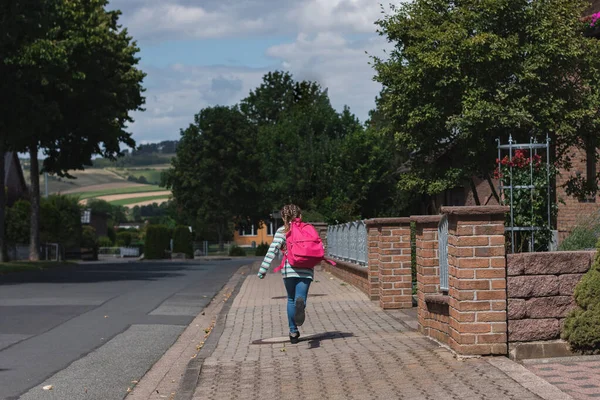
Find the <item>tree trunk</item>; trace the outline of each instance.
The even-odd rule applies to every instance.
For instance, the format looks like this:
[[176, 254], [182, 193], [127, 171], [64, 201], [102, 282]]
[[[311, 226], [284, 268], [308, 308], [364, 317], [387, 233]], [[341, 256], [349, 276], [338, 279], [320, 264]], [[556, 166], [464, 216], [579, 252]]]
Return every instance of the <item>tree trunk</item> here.
[[0, 262], [8, 262], [8, 257], [5, 237], [5, 221], [6, 199], [6, 193], [5, 170], [5, 148], [3, 143], [0, 143]]
[[481, 203], [478, 192], [477, 191], [477, 187], [475, 184], [474, 179], [472, 176], [469, 180], [470, 185], [474, 200], [476, 205], [480, 207]]
[[221, 225], [219, 223], [219, 225], [217, 228], [217, 233], [219, 245], [219, 250], [220, 252], [224, 251], [224, 244], [223, 239], [224, 233]]
[[30, 240], [30, 250], [29, 261], [39, 261], [40, 257], [40, 179], [38, 158], [38, 149], [37, 142], [33, 142], [30, 148], [30, 171], [31, 185], [30, 189], [31, 211]]
[[500, 197], [492, 180], [489, 174], [487, 172], [485, 176], [485, 177], [489, 185], [493, 196], [500, 205]]

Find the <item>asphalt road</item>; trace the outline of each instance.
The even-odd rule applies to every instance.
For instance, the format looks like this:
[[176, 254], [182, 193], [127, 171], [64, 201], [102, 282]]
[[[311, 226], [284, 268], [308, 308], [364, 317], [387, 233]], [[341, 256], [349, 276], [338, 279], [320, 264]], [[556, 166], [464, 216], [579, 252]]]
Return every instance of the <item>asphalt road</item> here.
[[[0, 399], [44, 400], [49, 399], [74, 400], [83, 399], [114, 400], [124, 398], [132, 382], [139, 380], [175, 341], [185, 328], [204, 308], [238, 269], [254, 260], [246, 258], [220, 261], [94, 264], [68, 267], [40, 272], [11, 274], [0, 276]], [[44, 391], [41, 386], [50, 384], [54, 386], [53, 391]]]

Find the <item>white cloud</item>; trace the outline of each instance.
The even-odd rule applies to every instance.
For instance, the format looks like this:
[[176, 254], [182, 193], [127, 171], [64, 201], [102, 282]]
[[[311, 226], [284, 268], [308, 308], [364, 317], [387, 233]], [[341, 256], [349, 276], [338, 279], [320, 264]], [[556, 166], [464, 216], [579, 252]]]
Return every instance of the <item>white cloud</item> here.
[[184, 60], [174, 60], [170, 68], [154, 68], [144, 65], [143, 69], [148, 73], [146, 112], [135, 114], [136, 122], [130, 127], [138, 141], [155, 141], [178, 138], [180, 129], [190, 124], [198, 111], [207, 106], [236, 104], [260, 83], [263, 75], [270, 70], [279, 69], [291, 72], [298, 81], [304, 79], [317, 81], [328, 90], [332, 105], [340, 111], [345, 104], [364, 122], [381, 87], [373, 79], [374, 71], [369, 64], [368, 54], [382, 56], [382, 50], [390, 47], [386, 40], [377, 35], [374, 22], [381, 17], [379, 2], [371, 0], [198, 0], [114, 0], [110, 6], [123, 10], [122, 22], [138, 40], [149, 42], [215, 38], [238, 38], [242, 41], [249, 36], [290, 35], [296, 40], [267, 48], [265, 55], [273, 60], [273, 68], [254, 69], [247, 67], [197, 66], [186, 65]]
[[375, 32], [374, 22], [380, 17], [380, 7], [378, 1], [368, 0], [305, 0], [301, 1], [285, 0], [205, 0], [201, 2], [188, 0], [115, 0], [110, 3], [112, 8], [121, 9], [123, 13], [122, 21], [137, 39], [159, 41], [173, 39], [195, 39], [234, 37], [249, 35], [293, 34], [300, 32], [328, 31], [350, 33]]
[[369, 55], [381, 55], [383, 50], [389, 46], [384, 39], [375, 36], [362, 41], [349, 41], [339, 34], [327, 32], [318, 34], [313, 37], [305, 34], [300, 34], [295, 42], [271, 47], [267, 52], [269, 56], [279, 59], [297, 79], [317, 80], [323, 87], [329, 88], [329, 95], [333, 106], [340, 111], [346, 104], [363, 122], [367, 117], [368, 113], [374, 106], [374, 100], [380, 90], [380, 85], [373, 81], [374, 71], [369, 64]]
[[205, 107], [217, 105], [232, 105], [237, 103], [259, 84], [266, 70], [232, 67], [203, 67], [187, 66], [178, 64], [167, 68], [152, 68], [146, 69], [151, 79], [148, 84], [148, 89], [146, 96], [145, 112], [133, 114], [135, 121], [129, 128], [134, 134], [134, 138], [140, 142], [152, 142], [175, 139], [179, 138], [180, 129], [185, 128], [192, 122], [195, 114]]

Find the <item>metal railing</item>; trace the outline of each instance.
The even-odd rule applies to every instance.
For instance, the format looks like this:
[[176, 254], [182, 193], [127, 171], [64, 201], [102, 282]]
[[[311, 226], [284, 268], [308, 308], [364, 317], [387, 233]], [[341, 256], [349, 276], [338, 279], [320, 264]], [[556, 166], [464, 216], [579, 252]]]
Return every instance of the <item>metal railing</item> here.
[[[49, 261], [53, 261], [58, 262], [61, 258], [60, 244], [55, 243], [45, 243], [40, 246], [40, 260]], [[30, 250], [29, 245], [20, 244], [7, 247], [9, 259], [17, 261], [25, 261], [29, 259], [29, 254]]]
[[327, 253], [329, 257], [357, 264], [363, 266], [367, 266], [368, 261], [367, 246], [367, 228], [364, 221], [356, 221], [348, 223], [328, 226], [327, 233]]
[[140, 257], [140, 249], [137, 247], [100, 247], [98, 253], [99, 256], [108, 257]]
[[440, 291], [449, 291], [448, 264], [448, 219], [447, 215], [443, 215], [439, 223], [438, 228], [438, 245], [439, 257], [440, 279]]

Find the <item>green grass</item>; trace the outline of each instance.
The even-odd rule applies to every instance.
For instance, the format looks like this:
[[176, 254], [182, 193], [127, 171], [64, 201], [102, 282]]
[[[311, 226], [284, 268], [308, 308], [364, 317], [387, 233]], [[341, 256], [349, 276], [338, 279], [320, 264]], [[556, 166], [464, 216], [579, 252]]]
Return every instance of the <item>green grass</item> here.
[[169, 196], [161, 195], [159, 196], [150, 196], [130, 198], [113, 201], [110, 202], [110, 204], [118, 206], [127, 206], [127, 205], [139, 203], [147, 201], [156, 200], [165, 200], [165, 201], [169, 199]]
[[148, 182], [153, 183], [160, 183], [161, 179], [161, 176], [163, 171], [151, 169], [147, 170], [127, 170], [128, 174], [133, 176], [139, 179], [142, 175]]
[[156, 185], [148, 185], [146, 186], [136, 186], [120, 188], [108, 189], [100, 191], [82, 192], [69, 194], [73, 196], [77, 196], [81, 199], [87, 199], [94, 198], [111, 195], [125, 194], [142, 193], [148, 193], [166, 190]]
[[21, 261], [15, 262], [0, 263], [0, 275], [8, 273], [20, 272], [31, 271], [41, 271], [46, 269], [59, 267], [63, 266], [74, 265], [74, 263], [64, 262], [52, 262], [46, 261], [34, 262]]

